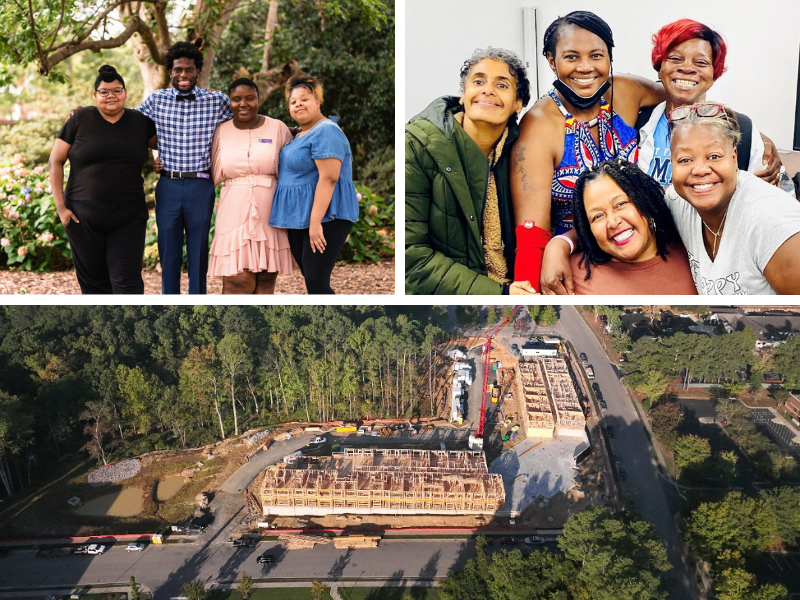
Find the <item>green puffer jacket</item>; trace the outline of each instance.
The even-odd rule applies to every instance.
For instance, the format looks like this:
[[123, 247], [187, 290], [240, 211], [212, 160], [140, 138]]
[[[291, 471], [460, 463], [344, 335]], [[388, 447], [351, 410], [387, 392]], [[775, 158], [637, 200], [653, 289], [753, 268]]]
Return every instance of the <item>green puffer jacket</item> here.
[[[406, 125], [405, 176], [405, 230], [406, 294], [502, 294], [503, 286], [488, 277], [482, 242], [482, 218], [489, 177], [489, 160], [452, 115], [461, 109], [457, 97], [446, 96], [436, 100]], [[495, 167], [495, 178], [498, 192], [501, 226], [507, 264], [512, 278], [515, 242], [510, 186], [510, 163], [513, 145], [518, 136], [518, 127], [512, 118], [501, 157]]]

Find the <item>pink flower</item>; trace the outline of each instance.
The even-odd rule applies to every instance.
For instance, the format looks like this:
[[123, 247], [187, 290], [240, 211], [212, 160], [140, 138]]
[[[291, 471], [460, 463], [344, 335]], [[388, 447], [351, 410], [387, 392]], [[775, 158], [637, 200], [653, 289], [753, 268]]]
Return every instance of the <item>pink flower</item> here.
[[13, 221], [15, 221], [19, 219], [19, 214], [15, 211], [11, 211], [8, 216], [9, 219]]
[[14, 185], [10, 183], [6, 185], [6, 191], [10, 192], [14, 189]]
[[34, 174], [39, 175], [40, 175], [43, 173], [44, 169], [42, 166], [36, 166], [33, 170]]
[[41, 240], [47, 243], [51, 242], [53, 239], [53, 235], [51, 232], [47, 231], [48, 232], [44, 232], [41, 236]]
[[45, 192], [49, 194], [50, 192], [51, 194], [51, 188], [49, 185], [45, 188]]
[[0, 200], [3, 200], [7, 198], [7, 194], [3, 192], [4, 193], [0, 193]]
[[28, 246], [20, 246], [17, 250], [17, 252], [18, 256], [23, 257], [27, 254], [28, 250]]
[[31, 197], [30, 193], [25, 195], [25, 200], [26, 202], [30, 201]]
[[5, 246], [9, 246], [10, 244], [11, 243], [9, 238], [3, 237], [4, 238], [0, 239], [0, 246], [5, 247]]
[[13, 159], [14, 164], [20, 164], [24, 163], [26, 159], [25, 159], [21, 154], [18, 153], [14, 154]]
[[19, 177], [26, 177], [30, 175], [30, 171], [24, 168], [19, 170]]
[[9, 174], [13, 170], [12, 167], [5, 167], [0, 169], [0, 175], [5, 175]]
[[357, 197], [358, 201], [361, 201], [362, 199], [362, 194], [358, 192], [357, 193]]

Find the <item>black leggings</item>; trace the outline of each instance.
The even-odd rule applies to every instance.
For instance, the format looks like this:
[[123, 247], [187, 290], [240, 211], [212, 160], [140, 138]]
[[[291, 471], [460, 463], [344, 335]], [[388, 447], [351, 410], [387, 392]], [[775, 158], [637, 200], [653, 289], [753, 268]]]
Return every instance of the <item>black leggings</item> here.
[[336, 294], [330, 285], [330, 279], [333, 268], [340, 252], [351, 230], [353, 223], [347, 220], [335, 219], [321, 224], [326, 243], [325, 250], [321, 253], [312, 251], [310, 244], [309, 229], [288, 229], [288, 236], [292, 255], [299, 266], [305, 279], [308, 294]]
[[146, 204], [142, 201], [123, 204], [111, 210], [95, 203], [74, 202], [67, 201], [67, 206], [81, 222], [69, 221], [66, 231], [71, 247], [78, 281], [83, 294], [143, 294], [142, 264], [148, 215]]

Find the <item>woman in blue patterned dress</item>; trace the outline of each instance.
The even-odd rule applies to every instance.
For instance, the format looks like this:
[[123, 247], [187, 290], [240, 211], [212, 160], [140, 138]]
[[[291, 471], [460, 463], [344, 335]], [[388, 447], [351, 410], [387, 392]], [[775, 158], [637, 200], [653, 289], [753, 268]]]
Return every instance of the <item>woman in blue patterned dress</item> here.
[[269, 223], [271, 227], [287, 228], [291, 251], [303, 274], [308, 293], [335, 293], [330, 285], [330, 278], [336, 260], [359, 213], [358, 201], [352, 177], [352, 155], [348, 140], [335, 121], [322, 115], [320, 106], [323, 99], [322, 85], [312, 76], [294, 76], [287, 82], [285, 94], [290, 113], [301, 129], [294, 141], [284, 146], [280, 153], [278, 182]]
[[613, 158], [622, 158], [635, 163], [637, 158], [637, 133], [633, 125], [641, 108], [657, 104], [665, 98], [663, 87], [646, 79], [629, 75], [613, 75], [612, 64], [613, 35], [607, 23], [591, 12], [575, 11], [554, 21], [545, 32], [543, 51], [556, 77], [553, 89], [537, 101], [520, 122], [520, 138], [514, 149], [512, 173], [512, 192], [516, 224], [517, 248], [514, 281], [529, 281], [538, 290], [544, 247], [553, 235], [561, 235], [572, 229], [572, 198], [575, 182], [584, 170]]

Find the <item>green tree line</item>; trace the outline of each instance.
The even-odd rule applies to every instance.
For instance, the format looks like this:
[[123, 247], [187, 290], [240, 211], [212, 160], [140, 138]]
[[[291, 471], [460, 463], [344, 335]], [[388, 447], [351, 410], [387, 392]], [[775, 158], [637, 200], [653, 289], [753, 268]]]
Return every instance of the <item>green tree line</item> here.
[[103, 462], [156, 449], [197, 446], [240, 434], [251, 427], [292, 420], [321, 421], [381, 417], [429, 416], [434, 408], [426, 394], [431, 388], [433, 347], [443, 339], [444, 311], [432, 307], [236, 306], [68, 306], [0, 307], [0, 474], [7, 493], [31, 484], [44, 465], [83, 448]]

